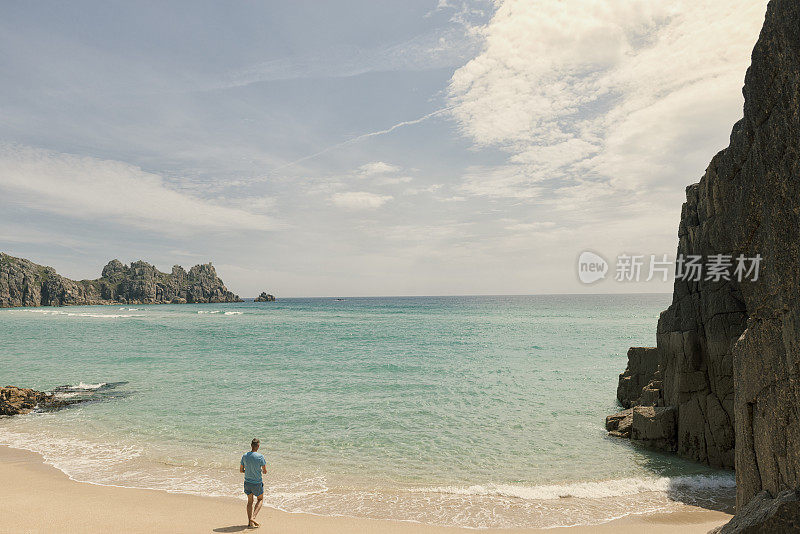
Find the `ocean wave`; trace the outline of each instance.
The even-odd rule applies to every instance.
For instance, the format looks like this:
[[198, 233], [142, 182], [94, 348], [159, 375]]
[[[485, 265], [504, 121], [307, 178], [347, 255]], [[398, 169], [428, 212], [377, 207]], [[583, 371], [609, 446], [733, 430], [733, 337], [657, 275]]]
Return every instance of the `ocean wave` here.
[[98, 400], [114, 398], [125, 396], [125, 392], [113, 391], [119, 386], [127, 384], [127, 382], [111, 382], [85, 383], [81, 381], [76, 385], [64, 385], [54, 388], [52, 392], [57, 398], [63, 399], [82, 398], [82, 400]]
[[[179, 461], [166, 458], [159, 461], [153, 457], [152, 447], [121, 441], [104, 439], [95, 441], [79, 436], [65, 436], [62, 431], [50, 432], [33, 420], [27, 419], [34, 424], [22, 425], [22, 431], [0, 424], [0, 444], [41, 454], [45, 462], [66, 474], [71, 480], [105, 486], [149, 489], [214, 497], [235, 497], [241, 494], [241, 480], [238, 473], [232, 475], [233, 470], [218, 462]], [[329, 491], [324, 477], [299, 477], [293, 480], [265, 480], [265, 495], [268, 505], [287, 511], [297, 511], [292, 508], [309, 497], [325, 494]]]
[[222, 312], [219, 310], [214, 310], [210, 311], [204, 310], [200, 310], [202, 311], [197, 311], [197, 314], [217, 314]]
[[80, 397], [85, 395], [85, 393], [80, 391], [72, 391], [68, 392], [54, 392], [54, 396], [60, 399], [68, 399], [73, 398]]
[[244, 313], [240, 311], [227, 311], [223, 313], [225, 314], [223, 315], [240, 315]]
[[[286, 512], [424, 522], [433, 525], [458, 526], [471, 528], [556, 527], [597, 524], [629, 515], [675, 510], [680, 504], [669, 496], [670, 489], [712, 490], [733, 488], [733, 477], [700, 475], [654, 478], [634, 478], [540, 486], [498, 485], [451, 486], [416, 488], [363, 487], [348, 480], [338, 481], [319, 473], [273, 473], [265, 479], [265, 504]], [[63, 430], [52, 432], [32, 418], [31, 423], [21, 432], [0, 423], [0, 443], [42, 454], [46, 462], [67, 474], [71, 479], [101, 485], [144, 488], [209, 496], [238, 497], [241, 491], [241, 476], [214, 457], [181, 456], [152, 443], [135, 444], [129, 439], [110, 439], [103, 435], [102, 441], [92, 442], [85, 436], [63, 436]], [[45, 414], [38, 417], [44, 423]]]
[[77, 386], [73, 386], [73, 388], [87, 390], [95, 390], [107, 385], [107, 383], [106, 382], [102, 382], [95, 384], [86, 384], [81, 381]]
[[73, 312], [67, 312], [56, 310], [28, 309], [23, 311], [48, 315], [58, 315], [78, 317], [107, 318], [121, 318], [144, 317], [144, 314], [111, 314], [91, 313], [85, 312], [81, 313]]
[[60, 470], [73, 480], [78, 480], [94, 483], [92, 479], [79, 477], [75, 479], [74, 475], [85, 472], [93, 465], [102, 465], [105, 471], [114, 466], [121, 466], [133, 459], [141, 456], [142, 452], [141, 448], [122, 443], [99, 443], [77, 438], [69, 438], [61, 436], [57, 436], [44, 432], [33, 434], [26, 432], [18, 432], [0, 427], [0, 443], [14, 448], [26, 450], [41, 454], [45, 462]]
[[674, 477], [644, 478], [631, 478], [552, 485], [527, 486], [500, 484], [464, 486], [447, 486], [418, 488], [413, 491], [421, 493], [436, 493], [466, 496], [505, 497], [526, 500], [550, 500], [568, 498], [596, 499], [627, 496], [658, 491], [662, 493], [675, 492], [710, 491], [735, 487], [735, 479], [733, 475], [685, 475]]

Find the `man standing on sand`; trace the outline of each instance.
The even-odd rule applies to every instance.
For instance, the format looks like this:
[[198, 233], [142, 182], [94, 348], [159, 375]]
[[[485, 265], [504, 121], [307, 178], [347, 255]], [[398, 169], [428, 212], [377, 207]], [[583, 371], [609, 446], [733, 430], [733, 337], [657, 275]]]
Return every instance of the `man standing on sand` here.
[[[240, 464], [240, 472], [245, 474], [244, 485], [244, 492], [248, 498], [247, 506], [248, 524], [248, 528], [256, 528], [261, 525], [255, 521], [255, 519], [263, 504], [263, 488], [262, 473], [266, 475], [266, 461], [263, 455], [257, 452], [260, 446], [260, 439], [254, 438], [251, 443], [251, 451], [243, 455]], [[257, 499], [254, 510], [253, 503], [254, 495]]]

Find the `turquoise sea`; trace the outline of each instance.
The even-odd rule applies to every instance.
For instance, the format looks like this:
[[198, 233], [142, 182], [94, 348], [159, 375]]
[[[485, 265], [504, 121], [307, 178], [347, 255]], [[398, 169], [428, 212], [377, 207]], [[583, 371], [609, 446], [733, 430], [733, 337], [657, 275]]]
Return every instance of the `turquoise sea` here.
[[542, 296], [281, 299], [272, 303], [0, 309], [0, 383], [60, 391], [59, 395], [93, 399], [60, 411], [0, 419], [0, 443], [33, 450], [74, 479], [101, 484], [162, 489], [196, 494], [240, 496], [242, 485], [237, 463], [253, 437], [260, 437], [270, 471], [265, 481], [266, 503], [286, 511], [405, 520], [474, 527], [549, 526], [595, 523], [632, 513], [674, 509], [679, 501], [717, 507], [729, 506], [734, 490], [734, 476], [640, 448], [605, 435], [604, 416], [617, 410], [615, 398], [617, 376], [624, 368], [629, 345], [654, 345], [657, 314], [668, 306], [670, 295]]

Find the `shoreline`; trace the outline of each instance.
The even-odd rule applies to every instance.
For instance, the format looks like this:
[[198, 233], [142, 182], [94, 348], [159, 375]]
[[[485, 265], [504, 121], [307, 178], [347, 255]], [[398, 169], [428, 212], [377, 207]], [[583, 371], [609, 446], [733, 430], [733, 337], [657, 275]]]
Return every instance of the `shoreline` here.
[[227, 301], [182, 302], [168, 302], [164, 301], [154, 302], [143, 302], [135, 301], [131, 302], [111, 301], [95, 301], [84, 303], [44, 304], [38, 305], [22, 305], [6, 306], [0, 305], [0, 310], [7, 310], [60, 308], [89, 307], [101, 306], [105, 307], [122, 306], [138, 306], [191, 305], [224, 304], [239, 304], [249, 302], [256, 302], [252, 297], [248, 299], [243, 299]]
[[[245, 498], [208, 497], [179, 493], [77, 482], [55, 467], [45, 463], [41, 454], [0, 444], [0, 479], [9, 482], [0, 489], [0, 532], [105, 532], [110, 531], [139, 533], [162, 532], [246, 532]], [[554, 527], [550, 528], [476, 529], [430, 525], [422, 523], [285, 512], [264, 506], [259, 517], [263, 530], [287, 533], [365, 533], [378, 532], [390, 534], [464, 534], [476, 532], [518, 534], [564, 532], [569, 534], [654, 532], [664, 534], [671, 532], [703, 533], [728, 521], [731, 514], [684, 505], [679, 512], [633, 515], [597, 525]]]

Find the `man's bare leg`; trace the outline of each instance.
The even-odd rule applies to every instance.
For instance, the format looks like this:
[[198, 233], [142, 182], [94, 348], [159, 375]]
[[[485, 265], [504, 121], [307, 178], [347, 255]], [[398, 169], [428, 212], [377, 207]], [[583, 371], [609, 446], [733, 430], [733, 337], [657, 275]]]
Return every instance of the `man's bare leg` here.
[[263, 503], [263, 494], [257, 497], [257, 501], [250, 521], [256, 526], [260, 526], [260, 524], [259, 523], [255, 521], [255, 517], [257, 516], [262, 507]]
[[248, 526], [253, 526], [253, 496], [252, 494], [248, 494], [247, 510], [248, 522]]

